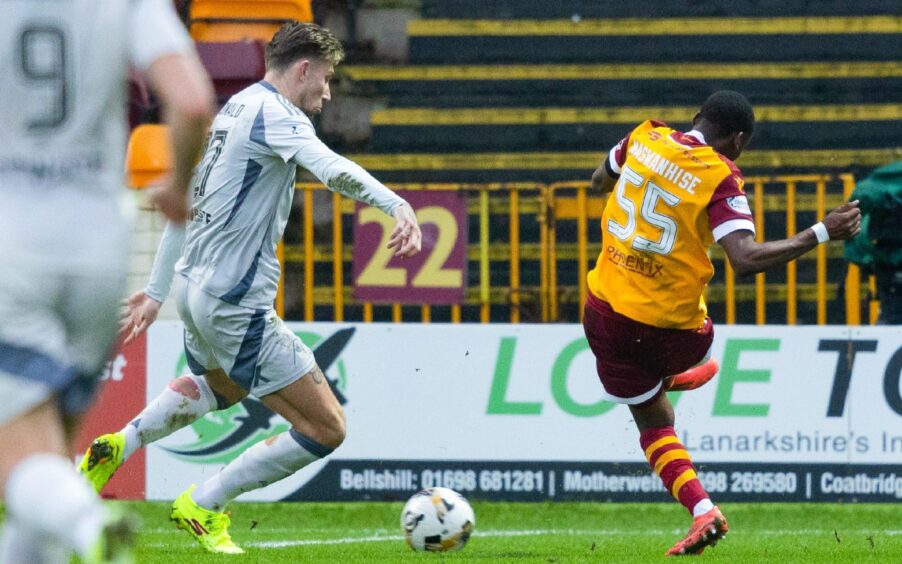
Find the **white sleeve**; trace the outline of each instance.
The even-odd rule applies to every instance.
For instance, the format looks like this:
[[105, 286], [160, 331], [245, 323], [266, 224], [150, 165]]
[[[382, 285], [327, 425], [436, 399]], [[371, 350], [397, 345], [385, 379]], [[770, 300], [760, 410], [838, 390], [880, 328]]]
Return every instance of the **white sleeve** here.
[[173, 3], [169, 0], [134, 0], [131, 5], [129, 28], [129, 43], [130, 63], [143, 72], [155, 61], [165, 55], [190, 53], [193, 48], [193, 42], [174, 11]]
[[316, 137], [314, 129], [309, 122], [299, 127], [294, 131], [293, 161], [311, 172], [331, 190], [377, 208], [390, 215], [397, 206], [404, 204], [404, 200], [376, 179], [356, 163], [335, 153]]
[[182, 248], [185, 238], [185, 227], [176, 225], [167, 221], [156, 255], [148, 284], [144, 291], [146, 295], [161, 303], [168, 297], [175, 273], [174, 267], [181, 255]]

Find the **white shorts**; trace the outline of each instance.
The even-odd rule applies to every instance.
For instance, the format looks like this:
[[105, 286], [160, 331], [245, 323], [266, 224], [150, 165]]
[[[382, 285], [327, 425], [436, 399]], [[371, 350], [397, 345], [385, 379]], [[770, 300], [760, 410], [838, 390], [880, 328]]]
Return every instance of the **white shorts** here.
[[211, 370], [220, 368], [236, 383], [251, 394], [259, 398], [284, 388], [312, 370], [316, 364], [313, 352], [293, 333], [288, 329], [273, 309], [255, 309], [229, 304], [201, 290], [199, 286], [182, 276], [176, 276], [175, 289], [177, 309], [185, 327], [185, 349], [188, 366], [194, 374], [202, 375]]
[[118, 305], [125, 290], [125, 264], [108, 266], [103, 269], [60, 269], [51, 261], [30, 260], [23, 263], [6, 258], [0, 268], [0, 399], [0, 425], [55, 397], [60, 400], [60, 408], [64, 415], [75, 415], [87, 409], [91, 402], [116, 334]]

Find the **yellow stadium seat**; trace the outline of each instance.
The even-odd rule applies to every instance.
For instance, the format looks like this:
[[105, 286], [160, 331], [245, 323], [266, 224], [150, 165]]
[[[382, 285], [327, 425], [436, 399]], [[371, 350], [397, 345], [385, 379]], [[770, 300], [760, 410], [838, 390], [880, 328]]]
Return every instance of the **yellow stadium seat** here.
[[190, 15], [191, 20], [284, 20], [312, 21], [311, 0], [192, 0]]
[[191, 5], [190, 18], [190, 33], [197, 42], [228, 42], [246, 40], [262, 40], [268, 42], [283, 23], [290, 20], [313, 22], [311, 0], [194, 0]]
[[249, 40], [259, 40], [268, 43], [283, 23], [256, 22], [252, 23], [248, 22], [239, 23], [229, 22], [195, 22], [190, 25], [190, 34], [197, 43], [213, 43], [217, 42], [228, 43]]
[[145, 188], [151, 185], [162, 176], [168, 173], [172, 167], [172, 153], [169, 136], [168, 129], [165, 125], [153, 124], [141, 124], [133, 130], [129, 139], [126, 157], [126, 173], [128, 186], [138, 189]]

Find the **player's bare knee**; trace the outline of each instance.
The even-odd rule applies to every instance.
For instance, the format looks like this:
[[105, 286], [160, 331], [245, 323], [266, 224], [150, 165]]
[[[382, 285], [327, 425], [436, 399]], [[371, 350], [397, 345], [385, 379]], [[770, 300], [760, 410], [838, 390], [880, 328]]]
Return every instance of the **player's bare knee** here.
[[170, 382], [168, 386], [169, 389], [179, 394], [194, 400], [199, 400], [201, 392], [196, 383], [193, 379], [187, 376], [182, 376]]

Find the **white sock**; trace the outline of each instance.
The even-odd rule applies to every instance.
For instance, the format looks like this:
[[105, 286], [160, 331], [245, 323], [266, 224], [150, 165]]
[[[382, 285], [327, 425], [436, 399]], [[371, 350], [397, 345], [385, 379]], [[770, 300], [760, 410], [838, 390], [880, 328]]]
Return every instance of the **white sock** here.
[[165, 437], [197, 420], [210, 412], [220, 408], [216, 396], [203, 377], [191, 375], [178, 378], [170, 382], [167, 388], [159, 395], [132, 421], [125, 426], [120, 432], [125, 435], [125, 446], [123, 450], [123, 461], [131, 456], [136, 450]]
[[21, 528], [43, 539], [50, 544], [56, 544], [82, 556], [94, 547], [102, 530], [105, 510], [99, 497], [84, 478], [79, 475], [69, 460], [62, 456], [50, 454], [36, 454], [26, 458], [15, 467], [10, 475], [5, 491], [7, 518]]
[[714, 503], [708, 498], [706, 498], [698, 502], [697, 502], [692, 511], [693, 517], [697, 517], [706, 513], [714, 508]]
[[0, 564], [18, 564], [22, 563], [37, 564], [66, 564], [70, 561], [67, 551], [55, 543], [39, 534], [24, 527], [8, 518], [3, 525], [2, 535], [0, 535]]
[[194, 501], [200, 506], [213, 511], [222, 511], [228, 503], [243, 493], [261, 488], [289, 476], [312, 462], [328, 455], [333, 450], [318, 443], [292, 429], [275, 437], [256, 443], [212, 477], [198, 487], [192, 495]]

